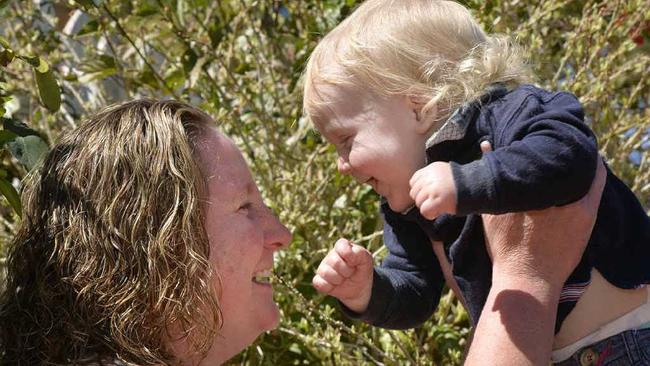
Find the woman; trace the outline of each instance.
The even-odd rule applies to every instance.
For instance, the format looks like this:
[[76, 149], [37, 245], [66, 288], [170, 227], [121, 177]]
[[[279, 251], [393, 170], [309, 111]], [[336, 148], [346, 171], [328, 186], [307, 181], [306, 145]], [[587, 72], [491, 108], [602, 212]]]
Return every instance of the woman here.
[[[261, 332], [276, 327], [279, 315], [268, 280], [273, 264], [273, 253], [290, 243], [291, 235], [265, 205], [238, 148], [214, 128], [212, 119], [192, 106], [172, 101], [138, 100], [107, 108], [64, 136], [46, 158], [41, 169], [28, 180], [24, 193], [24, 215], [20, 230], [9, 248], [6, 288], [0, 300], [0, 336], [1, 364], [24, 365], [52, 364], [217, 365], [230, 358], [252, 342]], [[562, 259], [565, 270], [554, 277], [567, 276], [584, 247], [593, 222], [603, 179], [587, 198], [576, 204], [531, 216], [525, 214], [491, 217], [485, 224], [494, 261], [502, 263], [495, 272], [495, 279], [535, 282], [536, 274], [513, 276], [514, 270], [539, 257], [554, 261]], [[483, 313], [468, 361], [504, 356], [515, 364], [523, 364], [509, 354], [523, 349], [529, 361], [551, 349], [545, 333], [554, 318], [552, 306], [526, 318], [541, 325], [521, 338], [529, 343], [521, 347], [508, 336], [521, 330], [521, 323], [502, 324], [498, 310]], [[567, 247], [561, 256], [535, 253], [547, 236], [539, 236], [560, 222], [583, 237], [567, 237], [559, 229], [553, 248]], [[547, 302], [558, 296], [563, 278], [539, 290], [536, 301]], [[513, 314], [527, 314], [520, 310], [537, 308], [514, 298], [514, 304], [521, 306]], [[519, 236], [513, 228], [526, 226], [534, 235]], [[503, 292], [495, 286], [494, 295], [504, 296]]]
[[40, 364], [219, 364], [237, 353], [264, 331], [276, 327], [279, 315], [268, 280], [273, 266], [273, 253], [290, 243], [291, 235], [264, 203], [241, 154], [233, 143], [215, 129], [209, 116], [186, 104], [170, 101], [139, 100], [111, 107], [94, 116], [77, 129], [66, 134], [47, 156], [41, 169], [29, 179], [24, 192], [24, 215], [22, 225], [13, 243], [9, 246], [7, 283], [0, 305], [0, 349], [4, 351], [1, 364], [35, 365]]

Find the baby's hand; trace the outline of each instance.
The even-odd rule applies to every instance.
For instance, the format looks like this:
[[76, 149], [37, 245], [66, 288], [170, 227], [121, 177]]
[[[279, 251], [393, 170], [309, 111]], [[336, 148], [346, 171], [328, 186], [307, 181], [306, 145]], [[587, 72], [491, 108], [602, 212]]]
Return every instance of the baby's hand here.
[[435, 162], [415, 172], [410, 181], [411, 190], [410, 195], [423, 216], [428, 219], [433, 219], [444, 213], [455, 214], [456, 210], [456, 187], [454, 182], [450, 164], [445, 162]]
[[333, 248], [321, 262], [312, 281], [313, 286], [320, 292], [336, 297], [351, 310], [360, 313], [366, 310], [370, 299], [373, 280], [373, 261], [372, 256], [368, 250], [345, 239], [339, 239]]

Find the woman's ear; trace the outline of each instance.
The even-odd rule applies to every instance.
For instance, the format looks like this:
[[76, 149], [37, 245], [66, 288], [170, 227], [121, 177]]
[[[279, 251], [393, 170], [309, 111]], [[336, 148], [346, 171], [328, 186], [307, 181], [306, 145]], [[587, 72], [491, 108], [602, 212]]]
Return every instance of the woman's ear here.
[[425, 134], [429, 133], [434, 124], [436, 120], [437, 110], [437, 106], [433, 105], [425, 110], [424, 108], [428, 102], [425, 98], [413, 96], [408, 96], [408, 102], [409, 108], [413, 111], [415, 120], [417, 122], [416, 131], [421, 134]]

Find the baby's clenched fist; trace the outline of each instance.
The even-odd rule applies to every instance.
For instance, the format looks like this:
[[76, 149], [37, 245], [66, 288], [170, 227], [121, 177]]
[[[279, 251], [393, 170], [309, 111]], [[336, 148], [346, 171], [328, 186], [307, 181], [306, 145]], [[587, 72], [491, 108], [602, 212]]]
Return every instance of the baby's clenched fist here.
[[433, 219], [444, 213], [455, 214], [456, 210], [456, 189], [450, 164], [446, 162], [435, 162], [415, 172], [411, 178], [410, 183], [411, 188], [410, 195], [423, 216], [428, 219]]
[[370, 299], [373, 277], [373, 261], [371, 253], [366, 249], [345, 239], [339, 239], [333, 248], [321, 262], [312, 281], [313, 285], [318, 291], [335, 297], [353, 311], [360, 313], [366, 310]]

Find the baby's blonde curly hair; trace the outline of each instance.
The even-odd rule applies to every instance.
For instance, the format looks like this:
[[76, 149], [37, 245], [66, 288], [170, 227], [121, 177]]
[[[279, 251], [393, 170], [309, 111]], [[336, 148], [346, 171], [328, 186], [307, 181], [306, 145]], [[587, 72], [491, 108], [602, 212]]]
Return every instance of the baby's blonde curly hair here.
[[326, 113], [327, 105], [331, 103], [319, 91], [319, 86], [325, 84], [347, 86], [379, 96], [405, 95], [423, 102], [422, 114], [426, 116], [432, 111], [436, 111], [435, 120], [443, 120], [464, 102], [479, 97], [489, 85], [497, 82], [513, 85], [529, 82], [533, 77], [524, 59], [522, 49], [507, 37], [498, 35], [487, 35], [465, 7], [453, 1], [439, 0], [366, 0], [348, 17], [322, 39], [311, 54], [303, 76], [304, 90], [303, 104], [305, 115], [314, 122]]
[[23, 196], [24, 214], [18, 234], [8, 248], [6, 285], [0, 299], [0, 344], [2, 365], [39, 365], [98, 364], [117, 361], [135, 365], [169, 365], [178, 363], [170, 351], [169, 343], [182, 337], [198, 355], [207, 352], [221, 324], [217, 292], [209, 262], [209, 244], [204, 225], [202, 203], [206, 190], [197, 151], [199, 139], [213, 121], [208, 115], [189, 105], [174, 101], [138, 100], [109, 107], [89, 119], [78, 128], [64, 135], [47, 156], [41, 168], [27, 180]]

